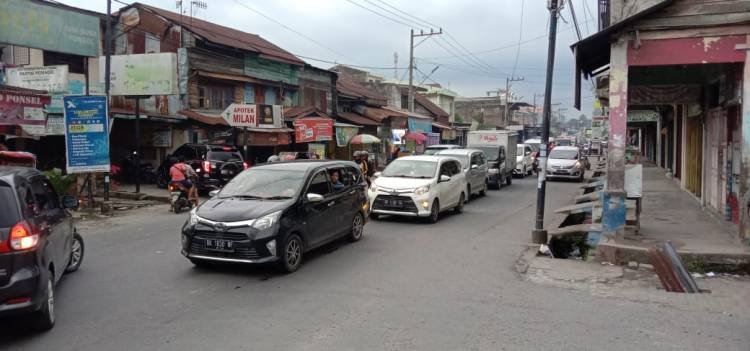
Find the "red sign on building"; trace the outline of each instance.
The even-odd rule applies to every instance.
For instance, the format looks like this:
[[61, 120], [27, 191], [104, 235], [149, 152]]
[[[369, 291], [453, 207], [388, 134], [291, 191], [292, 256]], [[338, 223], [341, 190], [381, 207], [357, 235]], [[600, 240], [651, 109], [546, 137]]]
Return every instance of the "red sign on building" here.
[[46, 125], [46, 119], [44, 109], [45, 104], [50, 104], [50, 97], [45, 95], [40, 95], [28, 93], [20, 91], [8, 90], [0, 90], [0, 125]]
[[295, 135], [296, 142], [303, 142], [326, 141], [333, 139], [333, 128], [334, 120], [327, 118], [302, 118], [294, 121]]

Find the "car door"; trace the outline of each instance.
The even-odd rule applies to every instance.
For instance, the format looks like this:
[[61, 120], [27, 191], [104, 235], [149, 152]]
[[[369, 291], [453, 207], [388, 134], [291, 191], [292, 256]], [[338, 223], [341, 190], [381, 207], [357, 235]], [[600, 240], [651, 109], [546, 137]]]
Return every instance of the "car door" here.
[[[461, 170], [461, 166], [459, 162], [455, 161], [447, 161], [447, 168], [451, 178], [449, 182], [449, 191], [451, 195], [451, 204], [453, 205], [457, 204], [460, 199], [461, 194], [466, 188], [466, 184], [465, 177], [466, 176], [462, 177]], [[466, 196], [468, 197], [468, 193]]]
[[329, 180], [334, 172], [337, 172], [339, 176], [339, 181], [343, 184], [342, 188], [338, 189], [331, 183], [332, 192], [330, 197], [333, 204], [331, 207], [332, 211], [332, 215], [336, 217], [336, 224], [326, 239], [330, 239], [330, 236], [336, 236], [348, 231], [355, 212], [357, 210], [356, 199], [357, 192], [354, 188], [354, 183], [348, 167], [333, 167], [328, 169]]
[[[308, 183], [303, 200], [304, 201], [306, 229], [310, 246], [315, 246], [326, 240], [332, 231], [339, 226], [339, 220], [335, 217], [334, 207], [336, 203], [332, 197], [327, 171], [324, 169], [315, 172]], [[323, 200], [318, 202], [311, 202], [307, 200], [307, 194], [315, 194], [323, 196]]]
[[478, 152], [473, 152], [470, 156], [470, 172], [467, 173], [467, 183], [471, 185], [471, 189], [474, 191], [482, 188], [486, 174], [486, 169], [484, 172], [482, 169], [482, 165], [480, 156]]
[[449, 160], [445, 160], [440, 163], [439, 168], [437, 179], [436, 190], [437, 188], [436, 196], [439, 200], [441, 209], [448, 207], [454, 202], [451, 187], [450, 181], [441, 181], [441, 177], [444, 175], [452, 178], [449, 168]]
[[[46, 236], [46, 241], [49, 246], [47, 250], [51, 254], [51, 258], [57, 270], [61, 273], [67, 265], [71, 251], [72, 239], [71, 224], [66, 212], [62, 207], [59, 198], [48, 180], [41, 176], [31, 178], [31, 185], [38, 210], [38, 219], [37, 225], [42, 235]], [[60, 278], [59, 274], [56, 279]]]

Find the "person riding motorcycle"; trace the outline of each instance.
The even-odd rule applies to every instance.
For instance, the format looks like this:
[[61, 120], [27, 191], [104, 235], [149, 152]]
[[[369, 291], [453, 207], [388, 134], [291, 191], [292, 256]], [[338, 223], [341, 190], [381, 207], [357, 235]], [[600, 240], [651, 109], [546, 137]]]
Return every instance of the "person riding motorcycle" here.
[[198, 203], [198, 199], [197, 189], [191, 179], [197, 178], [197, 175], [191, 167], [185, 163], [186, 160], [184, 156], [180, 156], [178, 160], [170, 160], [175, 162], [170, 168], [170, 175], [171, 179], [170, 184], [177, 186], [188, 194], [188, 199], [197, 207]]

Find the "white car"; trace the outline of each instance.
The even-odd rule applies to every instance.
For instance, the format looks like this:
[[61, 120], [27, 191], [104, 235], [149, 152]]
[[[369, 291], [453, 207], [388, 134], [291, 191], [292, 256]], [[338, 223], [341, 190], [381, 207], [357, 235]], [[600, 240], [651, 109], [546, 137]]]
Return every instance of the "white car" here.
[[452, 149], [439, 151], [436, 156], [444, 156], [453, 157], [459, 160], [462, 166], [463, 172], [467, 182], [467, 188], [466, 193], [469, 198], [475, 194], [482, 196], [486, 195], [487, 185], [488, 165], [484, 154], [481, 150], [475, 149]]
[[533, 160], [531, 156], [532, 152], [532, 148], [525, 144], [517, 144], [516, 168], [515, 168], [513, 173], [515, 176], [524, 177], [527, 175], [531, 175], [533, 171]]
[[585, 171], [585, 162], [581, 157], [579, 148], [574, 146], [557, 146], [552, 149], [549, 155], [547, 162], [547, 166], [546, 175], [547, 179], [560, 178], [573, 179], [583, 183]]
[[371, 218], [376, 219], [381, 215], [389, 215], [426, 218], [429, 222], [434, 223], [438, 221], [440, 213], [452, 209], [459, 213], [462, 212], [464, 204], [468, 198], [466, 178], [461, 170], [460, 160], [452, 157], [438, 156], [408, 156], [399, 158], [390, 163], [372, 184], [368, 192], [368, 197], [370, 202]]

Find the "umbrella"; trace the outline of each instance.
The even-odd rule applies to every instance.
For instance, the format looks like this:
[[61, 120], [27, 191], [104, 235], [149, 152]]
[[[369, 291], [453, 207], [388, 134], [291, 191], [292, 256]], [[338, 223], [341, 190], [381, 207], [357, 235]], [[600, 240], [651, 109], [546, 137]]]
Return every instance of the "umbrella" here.
[[427, 138], [424, 134], [418, 133], [409, 133], [405, 135], [403, 139], [406, 140], [412, 140], [421, 145], [422, 144], [427, 140]]
[[356, 145], [361, 144], [376, 144], [381, 142], [382, 141], [378, 138], [372, 135], [366, 134], [360, 134], [355, 136], [350, 140], [350, 144]]

